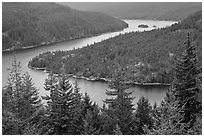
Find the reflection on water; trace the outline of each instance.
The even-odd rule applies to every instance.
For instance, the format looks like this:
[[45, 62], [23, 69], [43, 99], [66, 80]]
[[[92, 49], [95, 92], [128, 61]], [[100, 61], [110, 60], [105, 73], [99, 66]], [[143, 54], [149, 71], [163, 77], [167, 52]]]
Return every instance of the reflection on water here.
[[[164, 97], [166, 93], [168, 87], [166, 86], [133, 86], [128, 89], [127, 88], [127, 92], [132, 92], [132, 96], [136, 98], [132, 101], [135, 105], [139, 99], [143, 96], [149, 99], [150, 104], [152, 105], [156, 102], [158, 104], [160, 104], [161, 101]], [[87, 92], [90, 96], [90, 98], [91, 98], [101, 106], [103, 105], [103, 100], [105, 100], [108, 96], [105, 94], [108, 89], [108, 84], [105, 82], [98, 82], [100, 81], [93, 82], [81, 79], [70, 78], [70, 82], [73, 83], [77, 81], [79, 83], [80, 91], [83, 93]]]
[[[49, 51], [64, 50], [70, 50], [76, 48], [81, 48], [87, 45], [88, 44], [92, 44], [95, 42], [99, 42], [101, 41], [117, 35], [129, 32], [136, 31], [146, 31], [154, 29], [156, 29], [152, 26], [156, 25], [158, 29], [175, 23], [177, 22], [171, 21], [163, 21], [141, 20], [124, 20], [128, 23], [129, 27], [121, 31], [103, 34], [103, 35], [96, 36], [85, 38], [78, 39], [66, 42], [54, 44], [53, 45], [45, 46], [40, 47], [31, 49], [19, 50], [15, 52], [12, 52], [2, 53], [2, 83], [3, 87], [6, 84], [8, 75], [7, 68], [10, 68], [14, 58], [21, 62], [23, 72], [28, 72], [31, 76], [36, 87], [39, 89], [40, 95], [45, 95], [49, 93], [44, 90], [44, 83], [45, 79], [48, 75], [42, 71], [33, 70], [28, 68], [27, 65], [30, 59], [34, 57], [43, 52]], [[90, 96], [91, 98], [101, 106], [103, 102], [102, 100], [103, 100], [107, 97], [105, 93], [108, 88], [107, 84], [103, 82], [92, 82], [80, 79], [76, 80], [79, 84], [80, 89], [81, 87], [81, 92], [85, 93], [86, 91]], [[132, 87], [127, 91], [133, 91], [133, 94], [135, 97], [134, 103], [135, 102], [142, 96], [144, 96], [148, 98], [151, 104], [152, 104], [156, 101], [158, 103], [162, 100], [164, 96], [167, 89], [164, 87], [151, 87], [147, 88], [141, 87]], [[150, 27], [148, 28], [138, 28], [139, 23], [140, 24], [146, 24]], [[71, 78], [70, 77], [70, 82], [74, 82], [75, 80]]]

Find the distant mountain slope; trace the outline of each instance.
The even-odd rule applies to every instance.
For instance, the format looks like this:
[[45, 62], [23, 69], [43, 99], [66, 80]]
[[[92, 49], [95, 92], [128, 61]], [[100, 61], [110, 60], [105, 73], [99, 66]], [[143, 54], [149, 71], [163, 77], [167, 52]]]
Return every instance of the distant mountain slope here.
[[66, 73], [75, 75], [82, 76], [92, 79], [97, 79], [101, 78], [110, 79], [116, 74], [121, 71], [123, 75], [123, 80], [131, 83], [135, 82], [146, 83], [171, 83], [173, 76], [173, 68], [172, 68], [176, 58], [182, 54], [184, 50], [184, 43], [187, 39], [187, 33], [190, 32], [192, 44], [196, 46], [198, 54], [199, 59], [198, 59], [200, 67], [202, 62], [202, 12], [200, 11], [192, 15], [185, 19], [181, 22], [170, 27], [161, 29], [143, 32], [135, 32], [129, 33], [122, 35], [117, 36], [89, 46], [79, 49], [69, 51], [65, 51], [49, 52], [41, 54], [33, 59], [29, 62], [29, 66], [36, 68], [44, 68], [49, 71], [56, 73], [60, 73], [63, 61]]
[[119, 30], [127, 27], [127, 24], [119, 19], [110, 16], [103, 13], [95, 12], [83, 12], [76, 10], [70, 8], [66, 6], [55, 4], [57, 3], [8, 3], [4, 2], [2, 5], [2, 32], [3, 50], [9, 49], [35, 46], [69, 40], [77, 38], [100, 34], [106, 32]]
[[202, 10], [202, 3], [200, 2], [111, 2], [106, 3], [104, 2], [96, 2], [78, 3], [71, 2], [73, 3], [61, 3], [59, 4], [67, 5], [73, 8], [83, 10], [98, 11], [106, 13], [110, 15], [118, 17], [124, 19], [149, 19], [168, 20], [182, 20], [191, 14], [199, 10]]

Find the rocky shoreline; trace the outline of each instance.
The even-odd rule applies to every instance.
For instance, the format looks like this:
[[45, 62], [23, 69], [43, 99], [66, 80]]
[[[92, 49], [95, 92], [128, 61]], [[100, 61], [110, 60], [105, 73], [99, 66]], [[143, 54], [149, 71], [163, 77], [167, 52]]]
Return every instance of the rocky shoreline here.
[[[112, 80], [113, 79], [105, 78], [101, 78], [92, 76], [88, 78], [88, 77], [81, 76], [72, 74], [66, 74], [70, 77], [71, 77], [79, 79], [83, 79], [89, 81], [94, 81], [92, 82], [96, 81], [111, 82]], [[142, 83], [134, 82], [130, 82], [126, 81], [128, 82], [123, 82], [128, 85], [133, 85], [133, 86], [135, 85], [138, 86], [136, 85], [141, 86], [170, 86], [170, 84], [164, 83]], [[49, 73], [50, 72], [45, 69], [47, 68], [37, 68], [29, 66], [28, 67], [32, 69], [44, 71], [45, 73]], [[57, 75], [59, 74], [54, 74]]]

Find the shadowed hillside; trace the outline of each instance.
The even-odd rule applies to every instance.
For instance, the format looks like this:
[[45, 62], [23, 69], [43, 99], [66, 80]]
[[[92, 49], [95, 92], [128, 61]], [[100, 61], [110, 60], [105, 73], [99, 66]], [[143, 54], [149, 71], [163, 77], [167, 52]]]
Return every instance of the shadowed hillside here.
[[44, 45], [52, 43], [74, 39], [84, 37], [101, 34], [102, 33], [119, 30], [128, 27], [126, 23], [120, 20], [105, 14], [97, 12], [83, 12], [69, 8], [70, 7], [60, 5], [53, 3], [5, 3], [5, 1], [2, 5], [2, 20], [3, 46], [3, 50], [14, 48], [18, 48], [35, 46]]

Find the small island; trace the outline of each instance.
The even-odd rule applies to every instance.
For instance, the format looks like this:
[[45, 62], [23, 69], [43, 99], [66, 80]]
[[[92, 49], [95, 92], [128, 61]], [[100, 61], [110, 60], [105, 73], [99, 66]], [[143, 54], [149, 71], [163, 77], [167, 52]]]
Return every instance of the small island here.
[[143, 24], [138, 25], [139, 28], [148, 28], [150, 26]]

